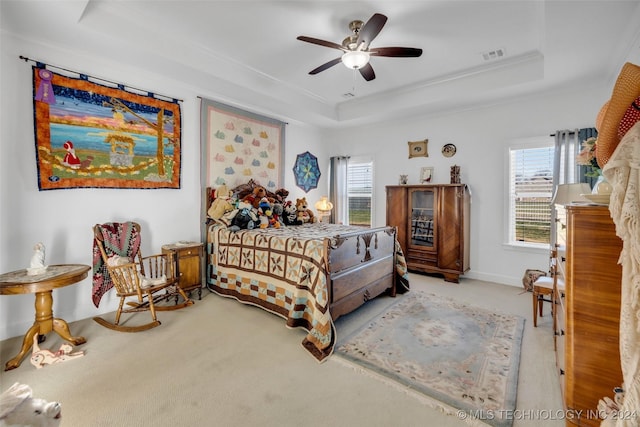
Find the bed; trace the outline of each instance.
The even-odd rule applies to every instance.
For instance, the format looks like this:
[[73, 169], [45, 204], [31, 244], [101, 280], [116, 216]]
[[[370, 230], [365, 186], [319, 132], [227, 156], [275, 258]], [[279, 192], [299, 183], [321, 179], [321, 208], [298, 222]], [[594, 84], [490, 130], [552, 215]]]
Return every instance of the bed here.
[[206, 228], [206, 282], [208, 289], [219, 295], [257, 306], [284, 318], [288, 327], [303, 327], [308, 333], [303, 342], [303, 347], [319, 361], [323, 361], [332, 353], [336, 336], [334, 322], [337, 318], [353, 311], [369, 300], [386, 292], [392, 296], [409, 289], [404, 257], [396, 239], [395, 227], [366, 228], [325, 223], [316, 223], [282, 227], [233, 231], [226, 222], [209, 219]]

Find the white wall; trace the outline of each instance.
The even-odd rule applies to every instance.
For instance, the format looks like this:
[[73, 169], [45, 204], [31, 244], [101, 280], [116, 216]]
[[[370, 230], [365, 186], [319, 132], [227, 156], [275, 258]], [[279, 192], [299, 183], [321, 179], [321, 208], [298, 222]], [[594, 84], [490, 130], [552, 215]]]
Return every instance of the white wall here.
[[[180, 240], [198, 240], [200, 235], [200, 186], [199, 96], [233, 104], [241, 108], [268, 115], [268, 107], [252, 105], [245, 91], [234, 103], [228, 87], [194, 73], [189, 81], [184, 81], [159, 67], [139, 68], [117, 58], [98, 54], [81, 56], [60, 46], [14, 38], [3, 33], [0, 54], [0, 273], [27, 267], [34, 243], [42, 241], [47, 247], [47, 263], [80, 263], [91, 265], [92, 227], [97, 222], [135, 220], [143, 225], [143, 253], [158, 253], [162, 244]], [[597, 112], [610, 93], [611, 85], [603, 81], [603, 88], [583, 88], [556, 94], [531, 97], [512, 103], [434, 116], [417, 116], [350, 129], [328, 131], [293, 122], [286, 127], [285, 187], [291, 191], [290, 199], [306, 196], [311, 203], [327, 193], [326, 176], [328, 156], [342, 154], [375, 156], [375, 225], [385, 224], [385, 185], [396, 184], [400, 173], [408, 173], [410, 182], [417, 182], [420, 166], [435, 166], [434, 182], [449, 183], [449, 167], [454, 164], [461, 166], [462, 180], [472, 188], [471, 233], [471, 269], [467, 276], [519, 286], [523, 270], [529, 267], [544, 268], [547, 256], [543, 251], [513, 250], [504, 246], [505, 149], [512, 140], [548, 135], [558, 129], [593, 126]], [[183, 132], [181, 189], [177, 190], [142, 190], [86, 189], [37, 191], [35, 149], [33, 129], [31, 65], [20, 60], [19, 55], [182, 99]], [[110, 292], [97, 310], [91, 303], [91, 282], [89, 278], [78, 284], [54, 291], [54, 314], [71, 321], [114, 310], [116, 302]], [[0, 296], [0, 339], [23, 334], [33, 323], [33, 295]], [[296, 155], [308, 150], [318, 157], [323, 176], [319, 188], [306, 194], [295, 185], [292, 169]], [[429, 138], [429, 157], [408, 159], [407, 142]], [[445, 143], [454, 143], [459, 151], [453, 158], [444, 158], [439, 151]]]
[[[450, 183], [450, 166], [455, 164], [461, 167], [461, 181], [469, 185], [472, 191], [471, 222], [470, 270], [466, 277], [519, 286], [525, 269], [531, 267], [544, 269], [548, 259], [547, 251], [516, 249], [505, 245], [506, 171], [508, 167], [506, 151], [509, 144], [516, 140], [548, 135], [558, 129], [594, 127], [596, 114], [610, 93], [610, 87], [596, 92], [591, 88], [532, 97], [505, 104], [435, 116], [412, 117], [402, 120], [335, 132], [330, 139], [333, 153], [348, 155], [374, 152], [376, 164], [375, 183], [375, 195], [376, 225], [384, 225], [386, 204], [385, 186], [398, 184], [399, 174], [409, 174], [409, 183], [418, 183], [420, 168], [427, 165], [435, 167], [433, 183]], [[408, 158], [408, 142], [427, 138], [429, 157]], [[454, 143], [458, 150], [454, 157], [446, 158], [440, 152], [445, 143]]]
[[[93, 57], [79, 56], [60, 47], [30, 42], [3, 35], [1, 46], [0, 106], [0, 273], [8, 272], [28, 267], [33, 245], [41, 240], [46, 245], [46, 264], [71, 263], [92, 264], [92, 225], [101, 222], [135, 220], [143, 226], [143, 254], [159, 253], [161, 245], [179, 240], [200, 240], [201, 185], [200, 180], [200, 96], [224, 102], [215, 92], [216, 81], [182, 81], [161, 74], [162, 70], [147, 70], [112, 61], [97, 55]], [[73, 70], [182, 99], [182, 159], [181, 188], [153, 190], [82, 189], [38, 191], [33, 126], [31, 64], [18, 59], [20, 55]], [[326, 169], [328, 154], [319, 130], [300, 123], [289, 123], [286, 129], [285, 166], [285, 188], [290, 190], [290, 199], [305, 196], [311, 202], [317, 201], [327, 188], [324, 174], [318, 189], [306, 193], [295, 185], [292, 168], [297, 154], [308, 150], [319, 158], [320, 168]], [[116, 302], [112, 291], [105, 296], [97, 310], [91, 303], [91, 271], [89, 277], [78, 284], [54, 291], [54, 316], [71, 321], [115, 310]], [[0, 339], [24, 334], [34, 321], [34, 295], [0, 296]], [[235, 105], [241, 108], [258, 112], [249, 105]]]

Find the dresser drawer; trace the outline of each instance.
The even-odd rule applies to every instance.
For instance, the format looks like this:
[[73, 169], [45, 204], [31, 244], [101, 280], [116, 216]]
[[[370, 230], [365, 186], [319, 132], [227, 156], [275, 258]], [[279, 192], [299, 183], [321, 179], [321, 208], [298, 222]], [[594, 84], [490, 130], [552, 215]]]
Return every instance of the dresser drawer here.
[[425, 263], [436, 266], [437, 264], [437, 254], [433, 252], [419, 251], [409, 249], [406, 255], [406, 258], [420, 262]]

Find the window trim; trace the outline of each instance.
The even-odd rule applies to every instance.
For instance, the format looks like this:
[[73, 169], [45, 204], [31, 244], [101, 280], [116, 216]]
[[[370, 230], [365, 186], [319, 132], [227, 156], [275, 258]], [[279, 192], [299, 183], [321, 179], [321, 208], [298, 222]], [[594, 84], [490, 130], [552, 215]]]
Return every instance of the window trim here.
[[[366, 163], [370, 164], [371, 170], [371, 183], [372, 183], [370, 195], [371, 199], [370, 216], [370, 227], [374, 227], [375, 221], [375, 203], [376, 199], [375, 194], [375, 171], [376, 171], [374, 158], [370, 156], [350, 156], [348, 164], [348, 169], [353, 164], [361, 164]], [[348, 181], [347, 184], [347, 205], [348, 203], [349, 195]], [[347, 173], [348, 176], [348, 170]]]
[[510, 220], [511, 216], [511, 152], [515, 150], [545, 148], [554, 148], [555, 143], [553, 137], [549, 136], [540, 136], [538, 137], [522, 138], [511, 141], [507, 143], [504, 151], [505, 166], [504, 171], [504, 189], [503, 187], [504, 201], [503, 213], [505, 220], [503, 223], [503, 245], [507, 247], [515, 249], [534, 250], [549, 250], [549, 244], [511, 241], [511, 224]]

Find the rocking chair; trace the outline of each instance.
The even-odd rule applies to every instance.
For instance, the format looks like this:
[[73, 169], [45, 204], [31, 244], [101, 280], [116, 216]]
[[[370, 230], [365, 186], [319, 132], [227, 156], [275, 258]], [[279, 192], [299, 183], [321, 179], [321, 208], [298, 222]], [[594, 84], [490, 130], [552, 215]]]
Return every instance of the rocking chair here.
[[[125, 332], [137, 332], [153, 328], [161, 324], [156, 315], [156, 311], [166, 311], [179, 309], [193, 304], [178, 284], [178, 280], [174, 276], [170, 263], [165, 254], [154, 255], [143, 257], [139, 248], [139, 239], [140, 225], [136, 223], [125, 223], [130, 234], [126, 237], [109, 235], [120, 230], [121, 224], [111, 223], [109, 224], [97, 224], [93, 227], [94, 235], [94, 252], [96, 246], [99, 250], [101, 259], [107, 273], [103, 280], [112, 282], [120, 301], [115, 316], [115, 321], [112, 323], [100, 317], [92, 318], [98, 323], [110, 329]], [[133, 326], [125, 326], [120, 324], [121, 313], [131, 313], [150, 310], [152, 321], [143, 325]], [[113, 241], [120, 242], [135, 235], [138, 239], [137, 244], [130, 245], [128, 249], [122, 248], [128, 244], [113, 244]], [[168, 301], [175, 298], [175, 304], [156, 304], [163, 300]], [[124, 304], [128, 297], [136, 300], [127, 301], [128, 308], [124, 308]], [[178, 305], [179, 295], [185, 300]]]

